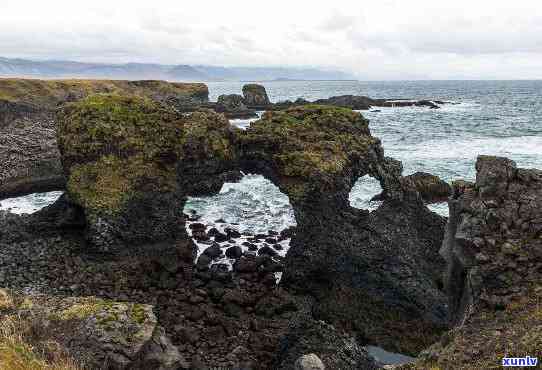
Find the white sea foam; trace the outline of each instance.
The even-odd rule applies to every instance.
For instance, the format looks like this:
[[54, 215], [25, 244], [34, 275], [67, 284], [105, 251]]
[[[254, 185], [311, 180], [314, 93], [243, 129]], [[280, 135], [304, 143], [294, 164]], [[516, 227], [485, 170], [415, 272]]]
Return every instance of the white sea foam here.
[[372, 198], [382, 192], [382, 189], [378, 180], [370, 176], [367, 175], [360, 178], [355, 184], [350, 192], [349, 197], [350, 205], [355, 208], [364, 209], [371, 211], [375, 210], [379, 207], [382, 202], [378, 201], [371, 201]]
[[55, 202], [62, 194], [62, 192], [50, 192], [48, 193], [38, 193], [16, 198], [10, 198], [0, 201], [0, 210], [9, 211], [16, 214], [30, 214], [36, 212], [44, 207], [49, 205]]
[[195, 198], [189, 197], [185, 207], [185, 212], [189, 213], [193, 209], [197, 214], [202, 216], [201, 222], [210, 224], [221, 218], [229, 224], [239, 224], [239, 232], [263, 233], [269, 230], [279, 231], [295, 225], [295, 217], [287, 196], [281, 192], [276, 186], [262, 176], [258, 175], [245, 175], [239, 183], [225, 183], [219, 194], [212, 196]]

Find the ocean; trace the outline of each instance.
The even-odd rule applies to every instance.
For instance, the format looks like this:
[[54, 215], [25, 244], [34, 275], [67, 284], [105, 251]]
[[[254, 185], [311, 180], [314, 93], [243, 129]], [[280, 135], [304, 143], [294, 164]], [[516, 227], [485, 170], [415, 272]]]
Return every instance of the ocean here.
[[[481, 154], [505, 156], [515, 160], [520, 167], [542, 168], [542, 81], [398, 81], [390, 82], [328, 81], [272, 81], [261, 83], [265, 86], [272, 101], [294, 100], [300, 97], [310, 100], [344, 94], [365, 95], [375, 98], [408, 99], [428, 99], [450, 101], [458, 104], [443, 105], [441, 109], [433, 110], [421, 107], [395, 108], [379, 108], [361, 113], [370, 120], [371, 133], [382, 140], [386, 155], [402, 161], [405, 175], [420, 171], [428, 172], [439, 176], [449, 182], [458, 179], [473, 180], [475, 175], [474, 164], [477, 156]], [[193, 210], [210, 224], [219, 218], [236, 225], [242, 231], [256, 233], [272, 230], [278, 231], [295, 224], [295, 218], [287, 197], [270, 182], [259, 175], [247, 174], [240, 183], [226, 184], [219, 194], [210, 197], [190, 198], [185, 207], [186, 211]], [[18, 214], [32, 212], [54, 201], [61, 194], [57, 192], [0, 201], [0, 209], [10, 209]], [[375, 179], [363, 178], [356, 183], [350, 195], [351, 206], [372, 210], [379, 205], [369, 200], [381, 190]], [[208, 82], [211, 100], [215, 100], [221, 94], [241, 93], [244, 82]], [[447, 216], [447, 203], [431, 206], [434, 211]], [[246, 120], [233, 120], [232, 124], [246, 128], [251, 122]]]

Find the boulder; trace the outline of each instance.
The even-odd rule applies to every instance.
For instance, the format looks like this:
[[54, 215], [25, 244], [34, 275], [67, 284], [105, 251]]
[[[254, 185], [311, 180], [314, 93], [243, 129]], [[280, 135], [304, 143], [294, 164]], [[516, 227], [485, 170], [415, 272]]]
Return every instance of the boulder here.
[[242, 87], [243, 96], [245, 104], [249, 107], [263, 107], [267, 106], [271, 104], [264, 86], [257, 84], [247, 84]]
[[[34, 324], [32, 333], [21, 333], [22, 336], [31, 335], [36, 345], [58, 343], [58, 352], [62, 348], [78, 363], [83, 363], [91, 368], [101, 369], [106, 362], [109, 369], [155, 369], [166, 370], [189, 369], [187, 362], [165, 334], [164, 329], [158, 325], [157, 319], [153, 312], [153, 307], [148, 305], [106, 300], [94, 297], [69, 297], [65, 298], [43, 295], [23, 295], [0, 289], [0, 311], [6, 315], [15, 315], [22, 321], [30, 321]], [[9, 297], [10, 306], [2, 305], [3, 297]], [[0, 320], [4, 318], [0, 312]]]
[[312, 353], [310, 354], [304, 355], [302, 356], [296, 361], [295, 366], [295, 370], [325, 370], [325, 366], [318, 356]]
[[293, 325], [288, 332], [281, 340], [281, 345], [277, 357], [275, 370], [298, 370], [305, 369], [309, 370], [332, 369], [355, 370], [375, 370], [379, 368], [374, 360], [356, 341], [353, 337], [343, 333], [322, 321], [317, 321], [306, 319]]
[[442, 180], [437, 176], [427, 173], [421, 172], [417, 172], [406, 177], [412, 181], [426, 204], [429, 204], [445, 202], [451, 194], [451, 186], [446, 182]]
[[542, 337], [539, 300], [542, 295], [540, 284], [542, 278], [542, 170], [517, 168], [514, 162], [505, 158], [485, 156], [479, 156], [476, 163], [476, 183], [458, 181], [453, 184], [453, 194], [449, 201], [450, 212], [445, 239], [441, 251], [447, 262], [446, 285], [452, 317], [456, 327], [439, 342], [423, 353], [420, 367], [429, 364], [442, 368], [457, 367], [489, 368], [495, 364], [495, 353], [515, 357], [539, 354]]

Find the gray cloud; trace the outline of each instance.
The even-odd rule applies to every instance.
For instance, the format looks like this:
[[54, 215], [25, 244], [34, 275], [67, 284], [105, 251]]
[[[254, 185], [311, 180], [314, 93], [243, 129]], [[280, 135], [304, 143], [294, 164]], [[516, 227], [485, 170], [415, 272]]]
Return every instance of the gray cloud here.
[[542, 78], [542, 4], [537, 0], [517, 0], [510, 2], [459, 0], [452, 2], [438, 2], [427, 0], [365, 2], [340, 0], [334, 3], [319, 1], [307, 3], [278, 0], [267, 10], [249, 7], [245, 1], [181, 3], [173, 0], [155, 0], [151, 3], [133, 0], [96, 0], [86, 3], [63, 0], [56, 0], [53, 4], [37, 0], [18, 1], [3, 0], [0, 15], [0, 52], [1, 56], [43, 59], [68, 59], [97, 62], [152, 62], [174, 64], [198, 64], [250, 66], [261, 65], [315, 67], [341, 69], [355, 74], [362, 79], [475, 78]]

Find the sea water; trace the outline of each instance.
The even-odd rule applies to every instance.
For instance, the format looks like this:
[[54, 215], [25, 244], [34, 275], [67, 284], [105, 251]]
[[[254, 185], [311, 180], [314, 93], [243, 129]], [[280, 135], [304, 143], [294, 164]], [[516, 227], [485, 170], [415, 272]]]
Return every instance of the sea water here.
[[[375, 98], [406, 99], [428, 99], [450, 101], [458, 104], [448, 104], [437, 110], [422, 107], [378, 108], [361, 113], [370, 120], [371, 133], [382, 140], [386, 155], [402, 161], [405, 175], [420, 171], [432, 173], [450, 182], [456, 179], [474, 180], [475, 174], [474, 164], [477, 156], [481, 154], [505, 156], [515, 160], [520, 167], [542, 168], [542, 81], [400, 81], [388, 82], [330, 81], [260, 81], [265, 86], [272, 101], [294, 100], [300, 97], [310, 100], [344, 94], [365, 95]], [[249, 174], [237, 184], [226, 184], [220, 193], [212, 197], [190, 198], [185, 209], [193, 210], [208, 220], [222, 218], [249, 232], [258, 232], [271, 229], [282, 229], [296, 223], [287, 197], [279, 191], [277, 187], [261, 176]], [[378, 204], [369, 200], [380, 191], [378, 182], [370, 177], [364, 177], [357, 182], [350, 195], [351, 206], [373, 210]], [[14, 212], [32, 212], [55, 200], [60, 193], [52, 193], [0, 201], [0, 209], [10, 209]], [[208, 82], [211, 100], [215, 100], [221, 94], [241, 93], [244, 82]], [[437, 212], [446, 216], [448, 209], [444, 203], [430, 207]], [[242, 128], [248, 127], [252, 120], [236, 120], [231, 123]]]

